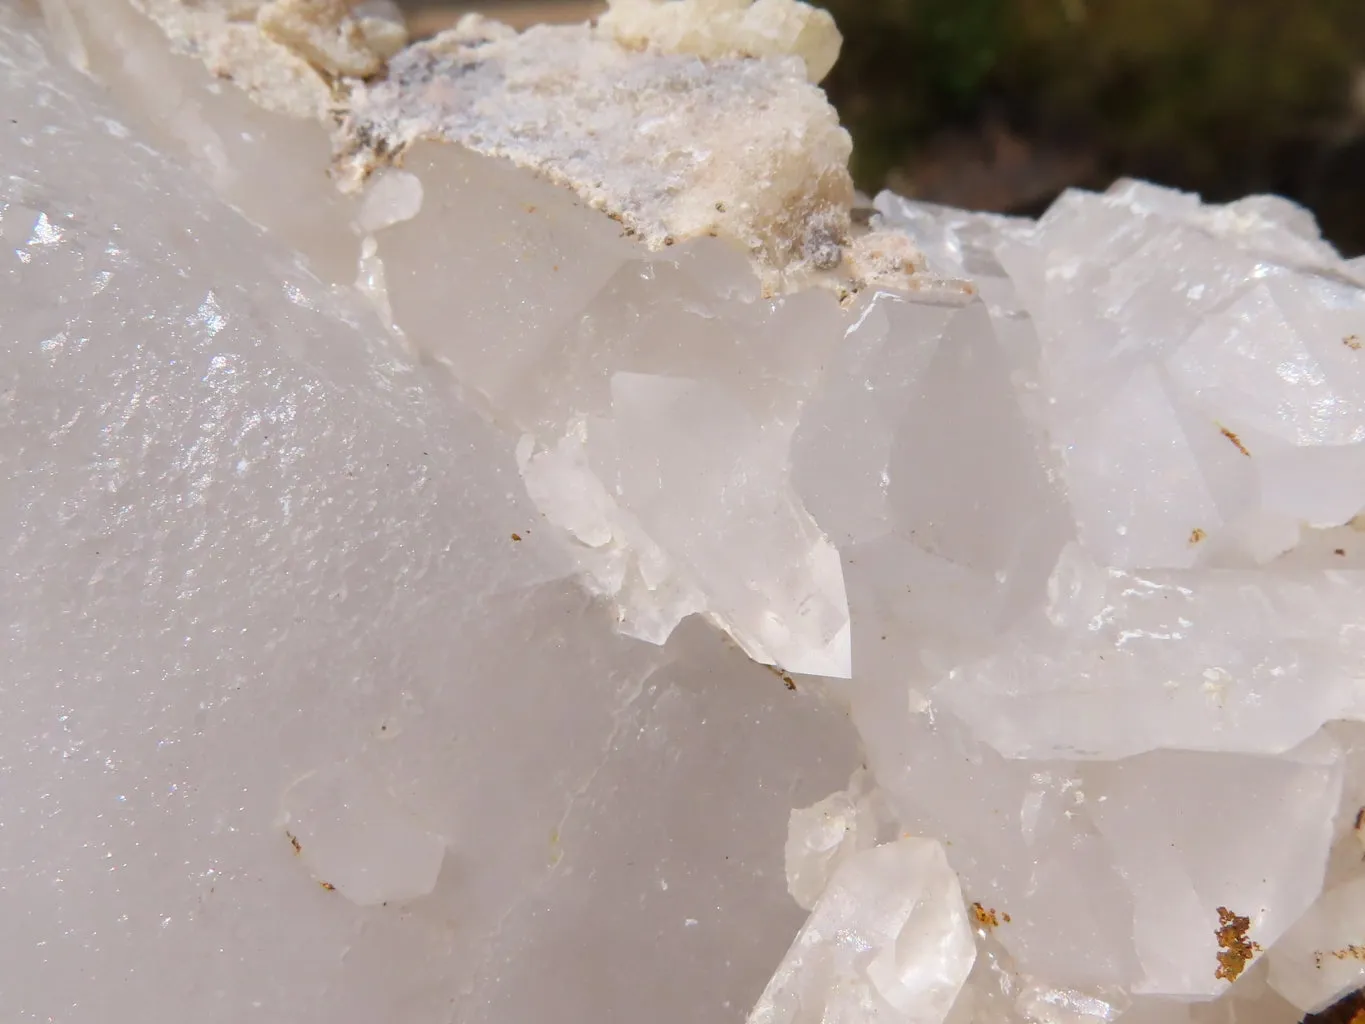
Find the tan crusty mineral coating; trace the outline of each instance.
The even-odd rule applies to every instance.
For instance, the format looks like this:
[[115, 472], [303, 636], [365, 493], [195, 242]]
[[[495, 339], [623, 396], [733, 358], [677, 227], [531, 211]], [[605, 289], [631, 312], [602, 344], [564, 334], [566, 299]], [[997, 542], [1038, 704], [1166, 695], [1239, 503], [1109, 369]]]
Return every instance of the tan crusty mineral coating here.
[[256, 103], [271, 111], [307, 118], [323, 117], [333, 102], [334, 80], [339, 77], [372, 75], [382, 70], [384, 61], [404, 45], [407, 34], [396, 6], [389, 0], [198, 0], [132, 0], [132, 4], [157, 22], [177, 50], [200, 57], [212, 72], [239, 85]]
[[328, 119], [336, 128], [336, 178], [343, 189], [356, 188], [376, 167], [399, 160], [410, 145], [422, 139], [452, 141], [540, 173], [621, 222], [625, 230], [655, 250], [705, 235], [727, 239], [748, 253], [769, 290], [793, 287], [844, 265], [854, 188], [847, 168], [852, 142], [823, 94], [815, 85], [836, 59], [841, 38], [827, 13], [795, 0], [684, 0], [663, 5], [637, 0], [615, 3], [599, 25], [539, 26], [521, 34], [486, 17], [470, 16], [445, 34], [402, 50], [405, 32], [391, 3], [348, 0], [134, 0], [184, 52], [194, 54], [265, 108], [302, 117]]
[[445, 139], [543, 173], [616, 219], [653, 249], [709, 234], [734, 241], [765, 267], [777, 271], [824, 270], [839, 266], [849, 234], [852, 184], [847, 167], [852, 142], [820, 90], [807, 82], [800, 59], [722, 57], [704, 62], [691, 54], [626, 50], [605, 32], [589, 26], [540, 26], [523, 33], [472, 15], [450, 31], [406, 49], [390, 62], [386, 80], [354, 92], [341, 130], [346, 146], [339, 163], [344, 180], [359, 181], [373, 168], [420, 139]]
[[805, 63], [810, 82], [819, 83], [829, 72], [839, 56], [842, 38], [829, 11], [790, 0], [609, 0], [608, 10], [599, 20], [599, 25], [623, 45], [635, 48], [653, 48], [667, 52], [693, 54], [710, 59], [738, 56], [800, 56]]

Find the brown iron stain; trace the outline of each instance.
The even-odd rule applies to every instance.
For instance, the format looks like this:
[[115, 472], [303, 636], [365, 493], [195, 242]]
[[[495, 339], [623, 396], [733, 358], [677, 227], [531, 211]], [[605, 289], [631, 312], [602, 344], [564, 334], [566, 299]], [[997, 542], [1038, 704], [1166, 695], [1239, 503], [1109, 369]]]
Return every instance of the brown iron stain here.
[[1318, 952], [1314, 953], [1315, 964], [1318, 969], [1322, 967], [1324, 960], [1329, 957], [1341, 961], [1350, 960], [1365, 961], [1365, 946], [1350, 944], [1339, 949]]
[[981, 927], [991, 930], [999, 927], [1001, 923], [1009, 923], [1013, 920], [1008, 913], [998, 911], [994, 908], [985, 908], [981, 902], [974, 902], [970, 908], [972, 916]]
[[1226, 907], [1217, 907], [1220, 927], [1216, 930], [1220, 951], [1217, 955], [1218, 966], [1215, 971], [1215, 978], [1231, 982], [1237, 979], [1261, 947], [1248, 938], [1250, 918], [1235, 914]]
[[1333, 553], [1337, 556], [1346, 556], [1346, 551], [1342, 548], [1336, 548]]
[[1188, 542], [1192, 545], [1199, 543], [1206, 539], [1207, 535], [1205, 531], [1201, 528], [1196, 527], [1191, 531]]
[[1220, 430], [1223, 435], [1232, 442], [1237, 449], [1245, 456], [1250, 457], [1250, 452], [1242, 442], [1236, 433], [1221, 424], [1218, 424]]
[[325, 881], [319, 881], [320, 886], [326, 891], [331, 892], [335, 891], [335, 887], [332, 883]]
[[297, 837], [290, 832], [286, 831], [286, 835], [296, 855], [301, 853], [301, 844]]
[[1317, 1013], [1308, 1015], [1303, 1018], [1302, 1024], [1365, 1024], [1365, 991], [1358, 990], [1345, 996], [1329, 1007]]
[[792, 676], [779, 667], [768, 665], [763, 666], [782, 680], [787, 689], [794, 692], [798, 689]]
[[515, 532], [511, 534], [511, 540], [515, 542], [519, 542], [523, 539], [519, 534]]
[[1355, 334], [1351, 334], [1343, 338], [1343, 344], [1349, 348], [1358, 351], [1365, 347], [1365, 342], [1362, 341], [1359, 335]]

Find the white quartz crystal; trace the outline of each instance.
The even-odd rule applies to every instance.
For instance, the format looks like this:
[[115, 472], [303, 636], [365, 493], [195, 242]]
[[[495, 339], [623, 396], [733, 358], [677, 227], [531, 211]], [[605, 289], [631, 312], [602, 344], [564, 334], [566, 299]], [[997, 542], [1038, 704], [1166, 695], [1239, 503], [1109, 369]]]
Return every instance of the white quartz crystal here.
[[945, 1020], [977, 954], [961, 892], [940, 844], [930, 840], [906, 838], [855, 854], [841, 864], [748, 1019], [750, 1024], [814, 1021], [846, 1022], [883, 1021], [899, 1024], [938, 1024]]
[[1294, 571], [1270, 576], [1247, 570], [1215, 570], [1195, 575], [1168, 571], [1140, 573], [1094, 565], [1076, 544], [1065, 549], [1049, 581], [1049, 602], [1030, 620], [1016, 627], [990, 657], [954, 669], [938, 688], [945, 705], [979, 724], [982, 736], [1008, 756], [1118, 757], [1158, 747], [1280, 753], [1311, 735], [1328, 720], [1357, 713], [1363, 705], [1360, 671], [1365, 640], [1354, 618], [1365, 600], [1365, 583], [1353, 572]]
[[812, 910], [839, 866], [855, 854], [876, 844], [883, 825], [884, 810], [872, 776], [864, 769], [859, 769], [851, 779], [848, 789], [834, 793], [809, 807], [793, 809], [789, 822], [786, 849], [786, 870], [788, 886], [793, 898], [803, 909]]
[[357, 295], [322, 284], [297, 256], [212, 197], [207, 186], [142, 143], [86, 80], [52, 62], [20, 12], [0, 6], [0, 58], [10, 113], [0, 124], [0, 462], [0, 534], [4, 539], [4, 743], [0, 745], [1, 1018], [79, 1022], [486, 1022], [651, 1018], [675, 1023], [743, 1016], [802, 920], [786, 892], [782, 850], [789, 810], [842, 786], [856, 762], [843, 715], [799, 695], [703, 630], [684, 628], [665, 650], [617, 636], [606, 610], [581, 596], [568, 561], [520, 485], [512, 437], [484, 422], [390, 338]]
[[848, 137], [817, 87], [839, 46], [828, 16], [794, 0], [617, 0], [599, 24], [515, 31], [480, 16], [410, 47], [392, 4], [335, 0], [45, 0], [0, 10], [0, 61], [12, 116], [0, 125], [0, 442], [8, 740], [0, 746], [0, 878], [5, 1020], [507, 1024], [535, 1020], [1001, 1024], [1290, 1024], [1360, 983], [1365, 762], [1365, 268], [1323, 243], [1308, 213], [1271, 196], [1220, 206], [1141, 182], [1066, 194], [1038, 221], [950, 210], [882, 194], [869, 229], [853, 221]]

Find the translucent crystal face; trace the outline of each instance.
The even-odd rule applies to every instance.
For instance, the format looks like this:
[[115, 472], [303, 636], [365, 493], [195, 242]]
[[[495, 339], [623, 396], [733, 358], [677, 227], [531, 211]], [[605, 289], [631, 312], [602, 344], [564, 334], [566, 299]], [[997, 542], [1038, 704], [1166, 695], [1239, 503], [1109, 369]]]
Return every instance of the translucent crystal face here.
[[1038, 222], [953, 211], [881, 195], [870, 234], [851, 227], [846, 138], [812, 80], [832, 44], [818, 15], [789, 0], [621, 1], [602, 25], [517, 33], [483, 19], [398, 53], [391, 11], [374, 4], [54, 1], [43, 5], [63, 51], [101, 80], [108, 97], [44, 50], [34, 18], [0, 9], [0, 56], [15, 117], [0, 125], [0, 322], [6, 653], [6, 740], [0, 744], [0, 927], [16, 984], [0, 987], [0, 1010], [17, 1020], [576, 1021], [594, 1020], [1048, 1024], [1294, 1021], [1365, 980], [1360, 809], [1365, 805], [1359, 516], [1365, 503], [1365, 273], [1323, 244], [1305, 211], [1263, 196], [1220, 207], [1139, 182], [1065, 196]]

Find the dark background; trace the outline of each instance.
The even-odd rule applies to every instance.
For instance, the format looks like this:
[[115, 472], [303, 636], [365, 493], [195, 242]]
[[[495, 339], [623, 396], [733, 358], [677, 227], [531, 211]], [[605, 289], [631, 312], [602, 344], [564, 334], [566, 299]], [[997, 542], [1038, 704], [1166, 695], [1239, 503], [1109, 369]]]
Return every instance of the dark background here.
[[1360, 0], [827, 0], [846, 37], [844, 53], [826, 86], [861, 148], [855, 151], [855, 174], [861, 183], [885, 182], [914, 194], [963, 206], [1036, 214], [1067, 184], [1102, 188], [1119, 175], [1130, 175], [1201, 192], [1209, 200], [1228, 200], [1256, 191], [1280, 192], [1314, 209], [1328, 236], [1351, 256], [1365, 251], [1365, 3]]
[[[840, 61], [824, 85], [855, 139], [854, 176], [869, 194], [888, 186], [908, 195], [964, 207], [1037, 215], [1067, 185], [1101, 188], [1127, 174], [1198, 192], [1210, 200], [1229, 200], [1257, 191], [1277, 192], [1314, 210], [1326, 235], [1349, 257], [1365, 253], [1365, 0], [815, 0], [832, 11], [846, 39]], [[603, 4], [581, 0], [403, 0], [419, 33], [435, 32], [466, 10], [475, 9], [521, 26], [543, 20], [581, 20], [598, 12]]]

